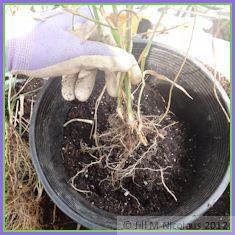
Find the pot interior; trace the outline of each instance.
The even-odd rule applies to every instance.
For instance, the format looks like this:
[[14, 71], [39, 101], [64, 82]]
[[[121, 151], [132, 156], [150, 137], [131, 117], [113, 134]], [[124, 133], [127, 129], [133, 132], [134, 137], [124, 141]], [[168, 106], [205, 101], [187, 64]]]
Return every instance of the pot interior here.
[[[182, 85], [193, 98], [193, 100], [189, 99], [183, 92], [178, 89], [174, 88], [172, 99], [171, 110], [181, 119], [190, 124], [192, 131], [197, 134], [197, 144], [198, 148], [195, 154], [195, 167], [196, 173], [191, 183], [191, 187], [183, 192], [176, 208], [172, 210], [169, 208], [169, 216], [186, 216], [198, 213], [194, 212], [200, 208], [200, 212], [205, 212], [219, 197], [223, 192], [227, 185], [228, 181], [224, 180], [229, 163], [229, 126], [224, 114], [213, 93], [213, 82], [207, 73], [188, 58], [179, 78], [178, 84]], [[112, 214], [94, 207], [70, 186], [68, 183], [69, 178], [64, 168], [61, 153], [61, 147], [63, 139], [63, 126], [70, 104], [61, 97], [61, 78], [54, 78], [49, 80], [41, 96], [35, 109], [30, 142], [33, 155], [33, 161], [39, 176], [48, 194], [65, 213], [78, 222], [83, 224], [91, 228], [114, 228], [117, 220], [117, 215]], [[146, 69], [151, 69], [173, 80], [179, 69], [183, 61], [183, 56], [168, 49], [163, 46], [152, 46], [152, 48], [147, 60]], [[168, 83], [161, 80], [150, 79], [158, 88], [163, 97], [168, 101], [169, 89], [170, 87]], [[224, 107], [228, 110], [228, 104], [223, 90], [218, 86], [218, 94]], [[144, 47], [145, 43], [136, 43], [134, 47], [133, 51], [137, 58]], [[104, 74], [100, 72], [97, 79], [104, 79]], [[214, 193], [218, 194], [212, 199], [208, 201]], [[222, 183], [222, 187], [218, 193], [218, 189]]]

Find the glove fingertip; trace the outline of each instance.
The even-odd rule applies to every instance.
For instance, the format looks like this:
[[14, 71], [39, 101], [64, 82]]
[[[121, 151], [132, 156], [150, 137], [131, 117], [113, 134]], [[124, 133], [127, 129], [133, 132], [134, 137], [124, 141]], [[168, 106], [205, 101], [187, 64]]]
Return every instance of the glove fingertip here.
[[84, 93], [81, 93], [79, 88], [79, 91], [77, 88], [75, 91], [75, 95], [76, 99], [80, 101], [80, 102], [84, 102], [87, 101], [90, 96], [90, 94], [85, 94], [84, 96]]
[[74, 93], [65, 92], [64, 93], [62, 89], [62, 97], [67, 101], [72, 101], [76, 98], [75, 97]]
[[109, 96], [113, 97], [117, 97], [118, 89], [118, 83], [116, 74], [111, 72], [106, 72], [105, 75], [106, 82], [107, 88], [107, 92], [109, 95]]
[[61, 93], [63, 98], [68, 101], [73, 101], [75, 98], [75, 93], [74, 89], [76, 80], [77, 79], [77, 75], [75, 74], [71, 75], [67, 75], [62, 77], [61, 86]]
[[75, 86], [75, 96], [79, 101], [83, 102], [87, 101], [91, 94], [93, 90], [95, 84], [95, 80], [97, 71], [95, 70], [91, 71], [81, 70], [79, 74]]
[[130, 74], [131, 83], [134, 85], [136, 85], [140, 82], [142, 78], [142, 74], [140, 69], [137, 63], [136, 65], [135, 65], [131, 68], [129, 72]]

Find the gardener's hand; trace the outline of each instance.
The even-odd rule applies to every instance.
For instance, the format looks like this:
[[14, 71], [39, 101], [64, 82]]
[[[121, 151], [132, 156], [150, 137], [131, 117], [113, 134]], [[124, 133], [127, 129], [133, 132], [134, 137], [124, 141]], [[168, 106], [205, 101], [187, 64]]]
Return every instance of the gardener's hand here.
[[[133, 84], [137, 84], [141, 78], [141, 73], [138, 65], [134, 57], [130, 54], [119, 48], [107, 45], [101, 42], [91, 40], [97, 40], [97, 31], [93, 23], [82, 17], [61, 10], [57, 10], [44, 14], [37, 19], [17, 17], [10, 17], [6, 23], [6, 70], [16, 74], [23, 74], [35, 77], [52, 77], [65, 75], [62, 80], [62, 95], [67, 100], [72, 100], [76, 98], [82, 101], [86, 101], [91, 93], [94, 86], [97, 69], [105, 71], [108, 91], [110, 95], [116, 96], [116, 76], [117, 72], [129, 72]], [[92, 18], [91, 13], [87, 7], [81, 7], [78, 12], [87, 17]]]

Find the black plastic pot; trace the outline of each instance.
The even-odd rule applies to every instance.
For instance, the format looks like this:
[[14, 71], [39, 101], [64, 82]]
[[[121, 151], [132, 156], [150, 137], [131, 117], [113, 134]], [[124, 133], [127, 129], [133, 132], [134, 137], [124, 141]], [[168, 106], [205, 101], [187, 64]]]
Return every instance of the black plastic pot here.
[[[191, 222], [208, 210], [218, 199], [222, 194], [226, 188], [229, 182], [229, 125], [213, 93], [213, 78], [207, 72], [202, 65], [192, 58], [188, 58], [186, 63], [180, 75], [179, 82], [190, 94], [193, 98], [193, 100], [188, 99], [179, 89], [174, 89], [172, 103], [172, 108], [173, 112], [191, 125], [198, 137], [198, 145], [195, 168], [197, 171], [193, 180], [191, 189], [183, 194], [177, 208], [169, 212], [170, 220], [175, 223], [186, 224]], [[55, 78], [49, 80], [36, 103], [31, 124], [30, 137], [30, 146], [34, 165], [38, 175], [47, 193], [57, 206], [66, 214], [74, 220], [88, 228], [99, 229], [116, 228], [117, 224], [117, 215], [109, 213], [100, 209], [92, 207], [88, 201], [81, 195], [74, 190], [68, 183], [69, 178], [65, 171], [62, 161], [61, 152], [61, 146], [63, 138], [63, 125], [70, 103], [65, 101], [61, 96], [61, 78]], [[146, 67], [166, 76], [172, 80], [180, 67], [184, 57], [183, 54], [161, 44], [153, 43], [151, 51], [148, 57]], [[225, 109], [229, 112], [229, 98], [219, 84], [216, 84], [218, 95]], [[142, 41], [135, 42], [133, 51], [137, 59], [147, 42]], [[159, 89], [163, 96], [168, 97], [169, 84], [159, 80]], [[156, 221], [161, 221], [161, 217], [152, 217], [151, 220]], [[103, 73], [98, 74], [102, 80]]]

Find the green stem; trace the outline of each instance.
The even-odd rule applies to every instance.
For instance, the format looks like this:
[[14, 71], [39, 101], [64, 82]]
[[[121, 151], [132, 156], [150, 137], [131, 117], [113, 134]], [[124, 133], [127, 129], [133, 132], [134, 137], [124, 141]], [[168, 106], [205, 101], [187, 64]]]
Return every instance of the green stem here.
[[118, 88], [117, 103], [117, 105], [118, 109], [122, 110], [122, 92], [123, 82], [125, 75], [126, 74], [122, 73], [119, 81]]
[[[125, 75], [125, 90], [127, 105], [127, 110], [128, 118], [129, 122], [132, 122], [133, 120], [132, 100], [131, 99], [131, 83], [130, 78], [127, 72]], [[126, 51], [130, 53], [132, 49], [132, 42], [131, 38], [132, 34], [131, 30], [132, 16], [129, 10], [132, 10], [133, 6], [129, 6], [129, 5], [126, 7], [127, 11], [126, 32], [126, 46], [125, 44]]]
[[131, 30], [132, 20], [132, 13], [129, 11], [132, 11], [133, 6], [132, 5], [128, 5], [126, 11], [127, 9], [127, 11], [126, 15], [127, 13], [126, 29], [126, 51], [130, 53], [131, 53], [132, 49], [132, 30], [131, 32], [132, 28]]
[[[118, 29], [112, 21], [107, 17], [106, 16], [103, 6], [101, 6], [100, 9], [99, 8], [101, 14], [107, 23], [110, 27], [110, 29], [112, 36], [115, 41], [117, 45], [117, 46], [121, 47], [121, 45], [120, 40], [121, 42], [119, 31], [118, 33]], [[116, 17], [116, 14], [115, 15]]]
[[130, 79], [127, 73], [125, 75], [125, 90], [127, 105], [127, 111], [128, 119], [131, 123], [133, 120], [133, 112], [132, 107], [131, 92], [131, 84]]
[[147, 57], [151, 48], [152, 42], [154, 38], [156, 32], [158, 28], [165, 13], [165, 11], [163, 11], [160, 16], [158, 21], [153, 30], [153, 32], [146, 46], [141, 54], [140, 59], [141, 57], [141, 69], [142, 77], [140, 93], [139, 92], [137, 107], [137, 115], [140, 121], [140, 105], [144, 88], [145, 88], [145, 83], [144, 72], [146, 60]]
[[[96, 6], [92, 6], [93, 11], [94, 15], [96, 21], [100, 22], [100, 20], [98, 12]], [[101, 25], [102, 24], [98, 24], [98, 31], [100, 36], [102, 37], [103, 33], [103, 31]]]

